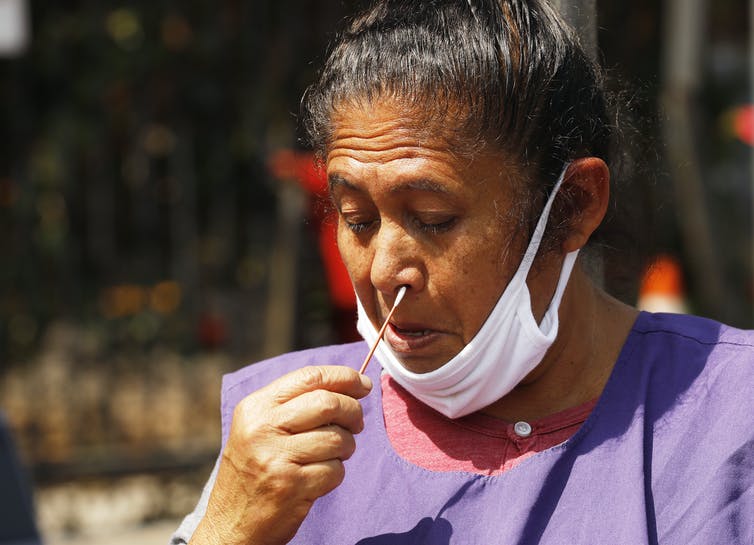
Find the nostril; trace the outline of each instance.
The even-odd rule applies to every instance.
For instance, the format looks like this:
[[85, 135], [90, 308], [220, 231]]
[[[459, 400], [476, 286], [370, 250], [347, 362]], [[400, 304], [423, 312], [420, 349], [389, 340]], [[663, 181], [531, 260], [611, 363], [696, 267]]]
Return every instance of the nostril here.
[[401, 301], [404, 297], [409, 287], [408, 285], [404, 284], [399, 287], [394, 304], [394, 306], [397, 306]]

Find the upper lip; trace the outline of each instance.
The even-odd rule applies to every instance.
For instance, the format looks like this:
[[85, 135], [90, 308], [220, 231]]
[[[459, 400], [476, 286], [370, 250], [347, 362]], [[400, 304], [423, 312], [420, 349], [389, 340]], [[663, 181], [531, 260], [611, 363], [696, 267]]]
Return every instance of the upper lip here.
[[433, 328], [424, 323], [417, 322], [413, 322], [397, 320], [396, 321], [395, 316], [391, 321], [392, 326], [401, 330], [413, 331], [417, 331], [434, 330]]

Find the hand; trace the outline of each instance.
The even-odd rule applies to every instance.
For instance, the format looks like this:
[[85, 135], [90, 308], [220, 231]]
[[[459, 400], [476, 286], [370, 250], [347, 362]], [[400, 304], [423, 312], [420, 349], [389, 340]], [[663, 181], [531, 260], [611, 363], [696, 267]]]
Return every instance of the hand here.
[[223, 452], [216, 480], [205, 515], [191, 540], [192, 545], [224, 544], [267, 545], [287, 543], [295, 534], [315, 500], [337, 487], [345, 476], [343, 461], [349, 458], [356, 448], [353, 435], [363, 430], [363, 415], [359, 399], [367, 395], [372, 386], [369, 379], [350, 368], [341, 366], [305, 367], [282, 377], [243, 399], [235, 409], [229, 437]]

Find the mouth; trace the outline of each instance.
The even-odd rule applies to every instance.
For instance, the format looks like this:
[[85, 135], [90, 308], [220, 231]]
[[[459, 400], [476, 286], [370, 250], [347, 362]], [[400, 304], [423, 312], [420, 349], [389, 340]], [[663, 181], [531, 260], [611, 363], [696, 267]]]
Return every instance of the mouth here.
[[442, 332], [425, 327], [427, 325], [417, 324], [401, 324], [400, 326], [391, 322], [386, 330], [384, 338], [393, 350], [398, 353], [416, 355], [417, 352], [428, 348], [440, 338]]
[[391, 325], [397, 334], [412, 337], [421, 337], [429, 334], [433, 331], [429, 329], [416, 329], [402, 328], [392, 324]]

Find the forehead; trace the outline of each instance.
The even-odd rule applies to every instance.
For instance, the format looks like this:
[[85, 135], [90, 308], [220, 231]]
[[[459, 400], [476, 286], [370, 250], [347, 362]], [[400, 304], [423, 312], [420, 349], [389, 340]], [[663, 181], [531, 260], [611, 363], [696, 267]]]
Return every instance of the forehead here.
[[338, 109], [332, 117], [332, 134], [326, 155], [328, 176], [341, 182], [345, 178], [367, 178], [373, 180], [384, 176], [402, 181], [429, 184], [439, 181], [465, 184], [469, 181], [520, 179], [516, 169], [501, 151], [483, 146], [472, 152], [457, 143], [449, 120], [445, 126], [412, 113], [410, 109], [391, 102], [380, 101], [367, 104], [352, 104]]
[[352, 146], [363, 146], [368, 150], [378, 150], [385, 147], [388, 140], [394, 145], [399, 147], [416, 148], [427, 147], [435, 149], [451, 149], [451, 143], [447, 133], [441, 126], [415, 111], [394, 102], [375, 101], [367, 103], [356, 102], [337, 109], [332, 116], [332, 134], [327, 151], [329, 155], [334, 149]]

